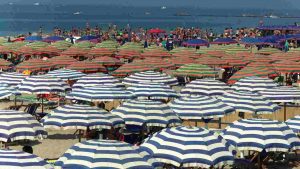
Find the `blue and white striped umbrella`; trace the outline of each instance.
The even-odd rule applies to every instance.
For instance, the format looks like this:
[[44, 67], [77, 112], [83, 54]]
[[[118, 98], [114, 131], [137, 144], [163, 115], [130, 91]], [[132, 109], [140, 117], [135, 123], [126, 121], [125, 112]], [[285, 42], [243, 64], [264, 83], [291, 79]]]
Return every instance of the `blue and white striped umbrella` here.
[[55, 109], [50, 113], [46, 116], [41, 121], [46, 129], [48, 128], [53, 129], [77, 129], [86, 130], [87, 128], [92, 129], [110, 129], [113, 127], [117, 128], [118, 127], [125, 127], [124, 122], [121, 118], [110, 113], [102, 109], [97, 108], [86, 105], [65, 105]]
[[203, 128], [193, 127], [182, 127], [167, 128], [160, 131], [149, 137], [140, 147], [140, 149], [149, 153], [151, 157], [162, 163], [171, 164], [177, 167], [190, 167], [209, 168], [212, 166], [219, 167], [225, 164], [231, 164], [233, 161], [233, 156], [229, 149], [229, 145], [221, 136], [217, 135], [213, 132]]
[[122, 83], [123, 83], [126, 85], [134, 86], [139, 83], [160, 83], [171, 86], [177, 85], [178, 83], [177, 79], [167, 74], [153, 71], [147, 71], [143, 72], [135, 73], [125, 78], [124, 79]]
[[177, 114], [181, 119], [189, 120], [194, 119], [192, 120], [207, 119], [218, 117], [222, 117], [227, 114], [234, 113], [235, 109], [225, 104], [220, 100], [207, 96], [191, 96], [189, 97], [183, 97], [176, 99], [173, 101], [169, 103], [169, 105]]
[[7, 149], [4, 149], [0, 150], [0, 168], [5, 169], [53, 169], [53, 167], [41, 158], [35, 155], [20, 151]]
[[166, 99], [171, 98], [178, 97], [178, 95], [175, 90], [173, 90], [170, 86], [162, 84], [152, 83], [147, 84], [143, 83], [139, 83], [138, 85], [129, 87], [126, 89], [131, 92], [139, 99]]
[[34, 140], [39, 139], [46, 138], [47, 134], [47, 133], [38, 121], [34, 119], [34, 117], [29, 114], [12, 110], [0, 110], [0, 141], [4, 142], [22, 140]]
[[0, 74], [0, 84], [6, 84], [10, 86], [16, 86], [21, 83], [21, 81], [25, 79], [27, 76], [23, 74], [15, 72], [7, 72]]
[[112, 111], [111, 113], [116, 115], [124, 119], [126, 125], [136, 125], [140, 126], [145, 125], [149, 127], [152, 126], [165, 127], [172, 126], [176, 126], [181, 124], [180, 120], [172, 109], [167, 105], [159, 101], [145, 100], [130, 100], [132, 101], [125, 102], [117, 108], [113, 110]]
[[96, 73], [92, 74], [89, 74], [85, 76], [80, 78], [72, 87], [73, 88], [81, 88], [93, 86], [105, 85], [109, 85], [119, 87], [125, 87], [125, 85], [120, 82], [120, 80], [110, 75], [105, 74], [101, 73]]
[[18, 92], [22, 93], [33, 94], [46, 94], [55, 93], [64, 92], [70, 88], [67, 83], [66, 83], [61, 79], [43, 75], [38, 75], [40, 76], [31, 76], [24, 79], [18, 86]]
[[264, 148], [267, 152], [273, 151], [274, 152], [280, 151], [278, 152], [287, 152], [290, 150], [295, 150], [300, 149], [300, 140], [286, 124], [275, 120], [263, 119], [241, 119], [234, 122], [226, 128], [222, 135], [230, 144], [236, 147], [236, 149], [241, 151], [246, 150], [252, 150], [261, 152]]
[[270, 89], [263, 90], [258, 92], [265, 97], [273, 102], [280, 103], [289, 103], [296, 102], [296, 103], [300, 101], [300, 91], [298, 88], [290, 87], [286, 87], [280, 86], [282, 87], [277, 87]]
[[59, 78], [65, 81], [70, 80], [77, 80], [86, 75], [86, 74], [83, 73], [75, 70], [67, 69], [57, 69], [59, 70], [54, 70], [47, 73], [48, 76], [52, 76], [58, 78]]
[[224, 94], [226, 91], [230, 91], [231, 90], [230, 87], [223, 82], [213, 79], [196, 79], [187, 84], [181, 91], [180, 94], [181, 96], [200, 95], [207, 95], [211, 96], [220, 95]]
[[254, 92], [261, 91], [268, 89], [270, 89], [278, 86], [272, 79], [260, 77], [254, 76], [250, 76], [252, 77], [246, 77], [241, 79], [233, 85], [232, 84], [232, 88], [238, 91]]
[[17, 93], [13, 92], [15, 91], [13, 87], [7, 87], [6, 84], [2, 86], [0, 86], [0, 99], [8, 98], [10, 96]]
[[279, 110], [281, 107], [276, 104], [272, 103], [271, 101], [257, 93], [244, 92], [232, 91], [234, 92], [229, 92], [220, 97], [221, 100], [226, 104], [234, 108], [238, 112], [252, 113], [259, 114], [270, 114], [275, 112]]
[[124, 88], [118, 88], [120, 87], [101, 85], [103, 86], [94, 86], [82, 88], [83, 89], [77, 88], [73, 89], [73, 91], [66, 96], [66, 98], [71, 99], [87, 101], [91, 102], [102, 101], [124, 100], [132, 99], [136, 97], [132, 93], [128, 91]]
[[97, 169], [101, 168], [124, 169], [153, 169], [152, 164], [148, 162], [148, 160], [134, 147], [127, 143], [121, 142], [114, 140], [89, 140], [76, 144], [66, 151], [63, 156], [56, 161], [55, 166], [63, 168], [85, 169]]
[[290, 119], [289, 119], [285, 122], [294, 132], [299, 133], [300, 133], [300, 115], [298, 115], [294, 117]]

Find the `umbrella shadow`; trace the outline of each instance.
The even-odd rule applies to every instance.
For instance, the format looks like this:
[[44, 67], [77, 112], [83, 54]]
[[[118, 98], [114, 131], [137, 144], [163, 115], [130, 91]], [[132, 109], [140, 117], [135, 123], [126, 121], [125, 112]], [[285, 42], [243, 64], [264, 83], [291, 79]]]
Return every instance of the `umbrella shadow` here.
[[60, 140], [73, 139], [78, 139], [77, 135], [71, 134], [51, 134], [53, 135], [48, 135], [47, 139], [56, 139]]

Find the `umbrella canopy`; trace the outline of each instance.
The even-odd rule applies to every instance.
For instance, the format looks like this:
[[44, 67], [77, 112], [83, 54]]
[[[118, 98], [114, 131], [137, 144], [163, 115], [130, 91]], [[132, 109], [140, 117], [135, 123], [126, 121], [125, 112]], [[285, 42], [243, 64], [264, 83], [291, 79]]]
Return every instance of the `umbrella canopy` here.
[[67, 56], [55, 56], [57, 57], [53, 57], [47, 60], [54, 66], [52, 67], [58, 68], [62, 68], [66, 67], [70, 65], [74, 62], [77, 62], [77, 60], [71, 57]]
[[27, 77], [26, 75], [20, 73], [14, 72], [7, 72], [0, 74], [0, 84], [7, 84], [9, 86], [16, 86], [21, 83], [21, 81]]
[[93, 129], [108, 129], [120, 127], [124, 127], [124, 121], [120, 118], [102, 109], [97, 108], [86, 105], [65, 105], [59, 107], [55, 109], [50, 113], [42, 119], [43, 126], [47, 129], [47, 128], [52, 129], [78, 129], [82, 130]]
[[78, 48], [89, 50], [91, 50], [89, 49], [95, 46], [95, 44], [89, 41], [81, 41], [79, 42], [74, 44], [73, 47]]
[[95, 48], [91, 49], [88, 53], [89, 56], [97, 57], [106, 56], [113, 56], [115, 52], [114, 50], [103, 48]]
[[92, 102], [110, 101], [117, 100], [124, 100], [133, 99], [134, 97], [134, 95], [130, 92], [126, 90], [123, 88], [112, 86], [104, 85], [100, 85], [102, 86], [90, 86], [83, 88], [77, 88], [73, 89], [71, 93], [66, 96], [66, 98], [70, 99], [81, 100]]
[[59, 69], [57, 70], [51, 71], [46, 74], [49, 76], [50, 76], [54, 77], [59, 78], [65, 81], [70, 80], [77, 80], [84, 76], [85, 76], [85, 74], [75, 70], [67, 69]]
[[291, 73], [289, 72], [299, 73], [300, 71], [300, 66], [298, 62], [291, 61], [285, 60], [283, 61], [279, 61], [272, 64], [277, 72], [284, 73]]
[[44, 42], [54, 42], [59, 41], [63, 41], [66, 39], [64, 37], [56, 36], [49, 36], [43, 39]]
[[69, 87], [62, 79], [58, 78], [51, 77], [49, 76], [42, 75], [38, 76], [31, 76], [24, 79], [18, 86], [18, 92], [22, 93], [33, 94], [46, 94], [55, 93], [64, 92], [69, 89]]
[[161, 83], [172, 86], [175, 85], [179, 84], [178, 83], [177, 79], [170, 76], [164, 73], [157, 72], [153, 71], [147, 71], [143, 72], [135, 73], [127, 77], [125, 77], [122, 83], [126, 84], [124, 85], [128, 85], [132, 86], [137, 85], [140, 83]]
[[30, 56], [38, 53], [37, 52], [37, 51], [32, 48], [28, 46], [23, 46], [19, 48], [18, 48], [15, 53], [17, 53], [19, 55], [30, 55]]
[[201, 46], [209, 46], [209, 42], [205, 41], [207, 40], [199, 39], [191, 39], [193, 40], [189, 40], [185, 42], [183, 42], [184, 47], [185, 46], [194, 46], [192, 47]]
[[30, 42], [41, 41], [44, 39], [40, 36], [29, 36], [25, 38], [25, 41]]
[[5, 84], [1, 84], [0, 89], [0, 99], [4, 99], [7, 98], [12, 95], [15, 94], [14, 91], [15, 87], [14, 89], [15, 86], [11, 87], [8, 87], [7, 84], [3, 83]]
[[181, 119], [190, 120], [208, 119], [218, 117], [222, 117], [227, 114], [234, 113], [235, 109], [225, 104], [220, 100], [207, 96], [192, 96], [188, 97], [183, 97], [176, 99], [173, 101], [169, 103], [169, 105], [177, 114]]
[[81, 88], [95, 86], [105, 85], [119, 87], [125, 87], [124, 84], [121, 83], [120, 80], [110, 75], [101, 73], [95, 73], [93, 74], [89, 74], [80, 78], [72, 87], [75, 88]]
[[184, 65], [182, 66], [178, 69], [172, 72], [173, 75], [177, 76], [181, 76], [198, 77], [196, 78], [205, 77], [215, 77], [217, 75], [217, 71], [210, 67], [206, 65], [196, 64], [187, 64], [189, 65]]
[[70, 69], [71, 69], [79, 71], [83, 73], [92, 73], [101, 72], [105, 72], [107, 71], [105, 67], [98, 63], [93, 62], [89, 61], [81, 61], [77, 62], [74, 62], [65, 68]]
[[124, 119], [126, 125], [132, 125], [152, 127], [152, 126], [163, 127], [176, 126], [181, 124], [181, 122], [175, 113], [175, 112], [170, 109], [167, 105], [159, 101], [145, 100], [131, 100], [127, 102], [125, 102], [117, 108], [112, 111], [111, 113], [116, 115]]
[[86, 56], [88, 52], [88, 49], [82, 48], [71, 47], [65, 50], [66, 51], [61, 52], [61, 55], [76, 57], [79, 56]]
[[135, 62], [131, 62], [133, 63], [128, 63], [123, 65], [116, 70], [112, 73], [113, 76], [122, 77], [129, 76], [127, 75], [133, 74], [139, 72], [147, 71], [152, 70], [158, 70], [158, 68], [152, 67], [147, 66], [149, 65], [142, 64]]
[[153, 28], [153, 29], [148, 30], [148, 33], [153, 34], [166, 33], [166, 31], [162, 29], [157, 28]]
[[162, 84], [154, 83], [139, 83], [139, 85], [132, 86], [128, 87], [128, 91], [133, 93], [134, 95], [135, 96], [140, 99], [166, 99], [171, 98], [178, 97], [178, 95], [175, 90], [173, 90], [170, 86]]
[[57, 48], [58, 47], [50, 46], [45, 46], [47, 47], [43, 47], [36, 50], [37, 53], [40, 54], [46, 54], [52, 56], [56, 56], [58, 55], [63, 51]]
[[22, 62], [17, 65], [16, 66], [16, 70], [19, 71], [29, 70], [32, 71], [47, 70], [51, 68], [52, 67], [53, 67], [52, 63], [48, 61], [45, 61], [41, 59], [29, 59], [29, 60]]
[[0, 150], [0, 168], [11, 169], [52, 169], [53, 167], [41, 158], [35, 155], [20, 151], [7, 149], [4, 149]]
[[10, 68], [12, 67], [10, 66], [14, 65], [9, 61], [2, 59], [0, 59], [0, 69], [4, 70], [8, 70]]
[[268, 99], [273, 102], [280, 103], [298, 103], [300, 100], [300, 91], [298, 88], [290, 87], [285, 86], [287, 87], [279, 86], [281, 87], [277, 87], [268, 89], [261, 91], [259, 91], [259, 93]]
[[146, 158], [138, 150], [127, 143], [121, 142], [114, 140], [89, 140], [76, 144], [66, 151], [63, 156], [56, 161], [55, 166], [63, 168], [70, 168], [83, 169], [87, 168], [91, 169], [104, 168], [115, 168], [132, 169], [136, 168], [145, 169], [153, 169], [152, 164], [148, 162]]
[[300, 148], [300, 140], [286, 124], [276, 120], [262, 119], [241, 119], [234, 122], [227, 127], [223, 133], [223, 137], [232, 145], [236, 147], [236, 149], [241, 151], [246, 150], [252, 150], [260, 152], [264, 150], [268, 152], [287, 152], [291, 150], [296, 150]]
[[268, 77], [277, 76], [277, 74], [272, 68], [266, 67], [256, 67], [248, 66], [238, 71], [229, 78], [228, 83], [229, 84], [233, 84], [240, 79], [246, 77], [254, 76], [263, 77]]
[[213, 44], [234, 44], [238, 42], [230, 38], [217, 38], [217, 39], [210, 43]]
[[99, 38], [98, 36], [88, 35], [84, 36], [83, 36], [76, 41], [92, 41]]
[[291, 129], [296, 133], [299, 133], [300, 131], [300, 116], [298, 115], [294, 117], [290, 119], [289, 119], [285, 122], [289, 127]]
[[274, 104], [266, 98], [257, 93], [244, 92], [232, 91], [234, 92], [230, 92], [223, 94], [220, 98], [224, 103], [234, 108], [238, 112], [244, 112], [258, 114], [268, 114], [273, 113], [280, 109], [279, 105]]
[[107, 56], [102, 56], [104, 57], [99, 57], [95, 59], [92, 60], [92, 61], [100, 64], [104, 66], [119, 66], [125, 63], [123, 63], [123, 62], [116, 58]]
[[266, 43], [263, 38], [257, 38], [245, 37], [247, 38], [243, 38], [240, 42], [240, 43], [250, 45], [257, 45], [266, 44]]
[[46, 138], [47, 134], [47, 133], [38, 121], [35, 120], [34, 117], [29, 114], [12, 110], [0, 110], [0, 125], [1, 123], [0, 130], [0, 141], [5, 142], [21, 140], [34, 140], [39, 139]]
[[49, 43], [43, 42], [37, 41], [39, 42], [36, 42], [30, 43], [25, 46], [27, 46], [31, 48], [36, 51], [37, 50], [41, 48], [43, 48], [49, 46]]
[[149, 153], [152, 159], [153, 157], [160, 162], [173, 165], [177, 167], [192, 167], [207, 168], [214, 167], [218, 168], [225, 164], [229, 164], [233, 163], [233, 155], [229, 150], [228, 145], [224, 139], [220, 136], [215, 135], [212, 131], [207, 130], [203, 128], [191, 127], [180, 127], [176, 127], [164, 129], [158, 132], [146, 139], [144, 143], [139, 148]]
[[232, 88], [238, 91], [254, 92], [268, 90], [266, 89], [271, 89], [278, 86], [272, 79], [260, 77], [254, 76], [250, 76], [252, 77], [246, 77], [241, 79], [233, 85], [232, 84]]
[[230, 87], [228, 86], [223, 82], [213, 79], [196, 79], [187, 84], [180, 92], [181, 96], [200, 95], [207, 95], [212, 96], [223, 95], [225, 92], [230, 91]]
[[51, 46], [53, 46], [61, 50], [65, 50], [69, 48], [69, 47], [73, 45], [71, 42], [65, 41], [57, 41], [51, 44]]

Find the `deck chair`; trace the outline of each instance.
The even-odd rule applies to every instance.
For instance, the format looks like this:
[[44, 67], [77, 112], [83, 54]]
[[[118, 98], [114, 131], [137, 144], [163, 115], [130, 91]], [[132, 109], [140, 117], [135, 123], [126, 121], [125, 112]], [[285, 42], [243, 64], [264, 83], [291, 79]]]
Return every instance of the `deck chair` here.
[[24, 111], [29, 114], [30, 114], [36, 118], [36, 120], [40, 121], [46, 114], [47, 113], [38, 113], [36, 112], [39, 105], [40, 104], [33, 103], [35, 104], [30, 104], [26, 107]]

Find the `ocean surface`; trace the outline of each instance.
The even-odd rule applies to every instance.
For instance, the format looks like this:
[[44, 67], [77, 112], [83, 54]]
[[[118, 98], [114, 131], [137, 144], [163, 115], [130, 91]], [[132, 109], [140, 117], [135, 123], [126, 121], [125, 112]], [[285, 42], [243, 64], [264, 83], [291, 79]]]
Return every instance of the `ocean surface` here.
[[79, 27], [85, 27], [87, 21], [92, 26], [98, 25], [102, 27], [108, 27], [109, 24], [115, 24], [121, 27], [123, 27], [128, 24], [133, 28], [140, 27], [150, 28], [157, 27], [163, 28], [169, 30], [178, 26], [189, 27], [199, 27], [203, 29], [212, 29], [216, 32], [221, 33], [225, 27], [231, 27], [235, 28], [244, 27], [256, 27], [261, 19], [265, 25], [290, 25], [300, 21], [300, 11], [298, 10], [240, 9], [206, 9], [203, 7], [185, 8], [153, 7], [132, 7], [89, 5], [68, 5], [68, 6], [53, 4], [46, 5], [38, 4], [23, 5], [11, 4], [12, 5], [7, 4], [5, 5], [0, 5], [0, 36], [9, 35], [15, 35], [23, 33], [39, 31], [38, 30], [41, 25], [45, 32], [49, 32], [56, 26], [67, 29], [69, 29], [74, 26]]

